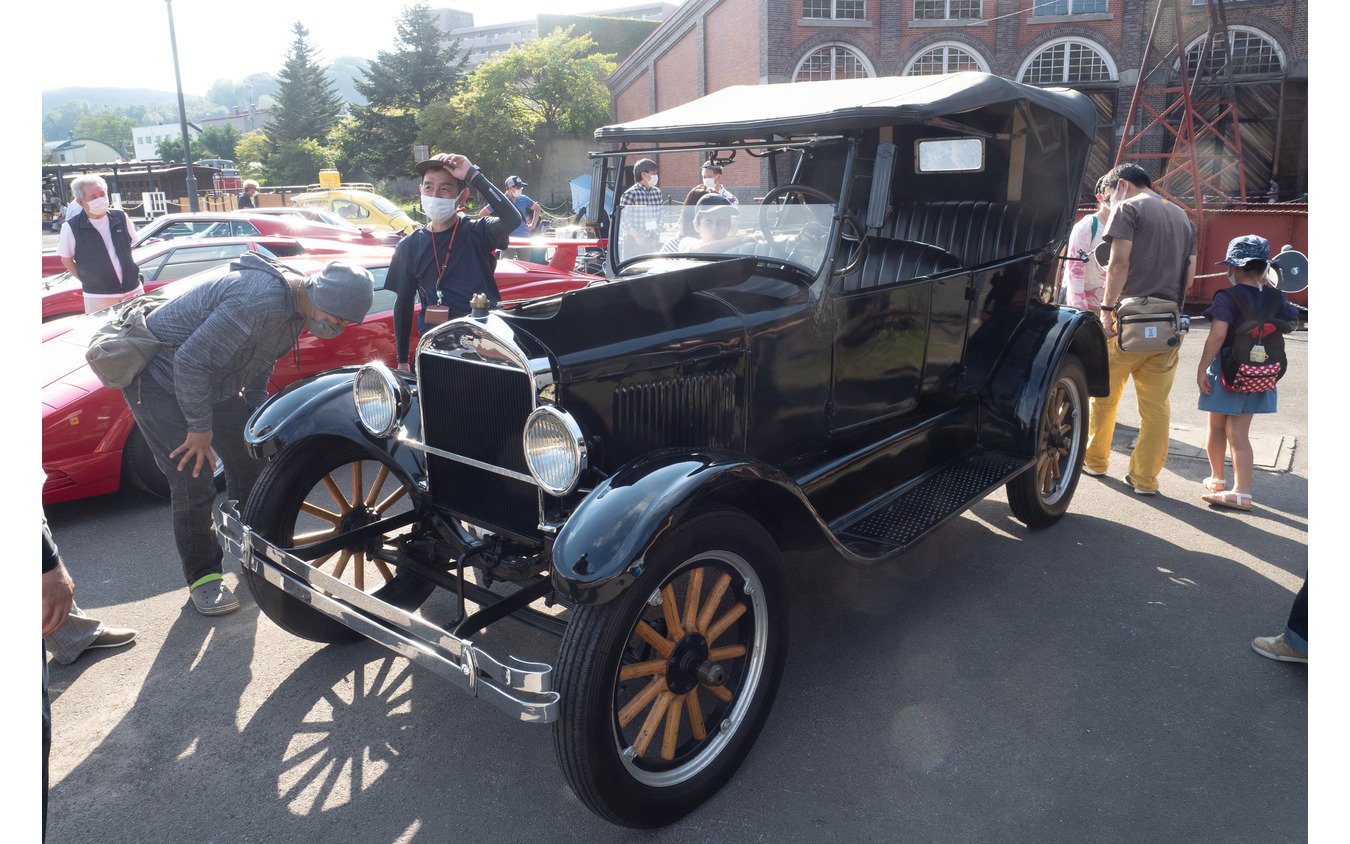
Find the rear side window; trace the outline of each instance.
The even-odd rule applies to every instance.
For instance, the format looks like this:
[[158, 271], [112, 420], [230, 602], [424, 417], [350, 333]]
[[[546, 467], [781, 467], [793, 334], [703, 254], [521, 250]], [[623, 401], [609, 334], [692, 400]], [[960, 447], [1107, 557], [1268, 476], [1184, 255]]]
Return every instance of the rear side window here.
[[262, 233], [251, 223], [246, 221], [231, 221], [231, 226], [232, 236], [239, 237], [245, 237], [258, 236]]
[[173, 251], [168, 257], [155, 280], [167, 281], [185, 277], [220, 264], [242, 255], [248, 251], [248, 245], [240, 243], [216, 245], [185, 247]]
[[333, 210], [340, 217], [347, 220], [355, 220], [367, 218], [371, 215], [368, 210], [362, 206], [347, 200], [337, 199], [333, 201]]
[[920, 139], [915, 142], [915, 165], [917, 173], [950, 172], [975, 172], [984, 170], [984, 141], [980, 138], [941, 138], [937, 139]]

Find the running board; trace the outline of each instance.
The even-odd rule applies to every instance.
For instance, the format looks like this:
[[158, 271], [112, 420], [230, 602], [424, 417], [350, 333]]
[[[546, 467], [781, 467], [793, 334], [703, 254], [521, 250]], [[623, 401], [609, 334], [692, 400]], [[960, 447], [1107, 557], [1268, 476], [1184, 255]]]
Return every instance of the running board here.
[[909, 548], [929, 532], [947, 520], [965, 511], [973, 504], [1004, 484], [1031, 464], [1029, 459], [1003, 453], [980, 451], [947, 464], [912, 483], [885, 495], [875, 502], [830, 525], [838, 540], [851, 550], [868, 557], [889, 556]]

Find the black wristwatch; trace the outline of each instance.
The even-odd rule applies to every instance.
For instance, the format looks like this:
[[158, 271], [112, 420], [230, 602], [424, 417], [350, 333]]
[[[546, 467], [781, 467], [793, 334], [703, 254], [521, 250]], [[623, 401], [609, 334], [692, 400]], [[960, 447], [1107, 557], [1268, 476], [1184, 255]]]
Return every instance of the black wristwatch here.
[[1117, 306], [1107, 306], [1103, 305], [1099, 310], [1111, 312], [1115, 311]]
[[466, 172], [465, 181], [464, 179], [465, 184], [471, 184], [476, 175], [481, 172], [480, 168], [477, 166], [470, 166]]

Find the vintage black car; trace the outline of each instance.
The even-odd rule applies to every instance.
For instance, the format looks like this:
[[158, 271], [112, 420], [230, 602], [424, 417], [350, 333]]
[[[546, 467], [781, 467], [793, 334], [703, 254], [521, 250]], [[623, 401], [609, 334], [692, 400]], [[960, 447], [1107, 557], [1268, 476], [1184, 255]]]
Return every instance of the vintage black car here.
[[[785, 556], [807, 553], [859, 566], [892, 561], [948, 519], [1003, 486], [1014, 515], [1031, 528], [1046, 527], [1066, 513], [1081, 471], [1089, 396], [1106, 394], [1106, 345], [1096, 317], [1054, 305], [1058, 254], [1067, 234], [1097, 117], [1087, 97], [975, 73], [729, 88], [648, 118], [598, 129], [593, 184], [612, 184], [621, 198], [636, 159], [683, 151], [759, 170], [771, 190], [739, 207], [733, 235], [682, 241], [678, 207], [612, 206], [608, 278], [571, 293], [476, 313], [437, 327], [420, 340], [414, 377], [374, 364], [324, 373], [276, 395], [252, 419], [247, 437], [272, 463], [241, 511], [222, 506], [219, 534], [264, 613], [295, 635], [329, 643], [367, 636], [523, 720], [552, 723], [557, 756], [571, 788], [588, 807], [614, 823], [642, 827], [671, 823], [717, 791], [746, 757], [771, 707], [789, 653]], [[474, 640], [485, 627], [509, 616], [562, 639], [555, 661], [542, 664], [489, 653]], [[437, 587], [455, 595], [459, 618], [437, 624], [417, 611]]]

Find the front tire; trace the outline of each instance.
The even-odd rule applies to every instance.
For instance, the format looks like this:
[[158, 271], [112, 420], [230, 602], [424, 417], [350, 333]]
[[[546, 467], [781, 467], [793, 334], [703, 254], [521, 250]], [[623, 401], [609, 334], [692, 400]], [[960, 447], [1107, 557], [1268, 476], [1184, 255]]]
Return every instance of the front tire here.
[[675, 527], [653, 547], [635, 584], [609, 603], [577, 608], [564, 636], [558, 665], [562, 711], [554, 729], [555, 751], [572, 790], [596, 814], [619, 825], [647, 828], [670, 824], [719, 791], [744, 760], [768, 715], [781, 678], [787, 647], [787, 585], [777, 545], [759, 524], [739, 511], [721, 509], [698, 514]]
[[[315, 437], [296, 442], [282, 450], [262, 472], [242, 512], [243, 521], [265, 539], [285, 549], [326, 540], [411, 508], [409, 489], [387, 466], [369, 458], [369, 451], [352, 442], [334, 438]], [[349, 547], [309, 563], [314, 567], [403, 610], [417, 609], [431, 593], [435, 585], [417, 576], [397, 572], [393, 565], [398, 543], [408, 536], [398, 532]], [[361, 635], [281, 591], [257, 574], [245, 568], [242, 579], [264, 613], [280, 627], [301, 638], [328, 643], [357, 641]]]
[[1060, 519], [1069, 507], [1080, 476], [1086, 447], [1088, 415], [1086, 379], [1082, 365], [1076, 357], [1065, 357], [1047, 394], [1038, 430], [1037, 461], [1033, 468], [1024, 471], [1007, 484], [1008, 501], [1014, 516], [1029, 527], [1035, 529], [1047, 527]]

